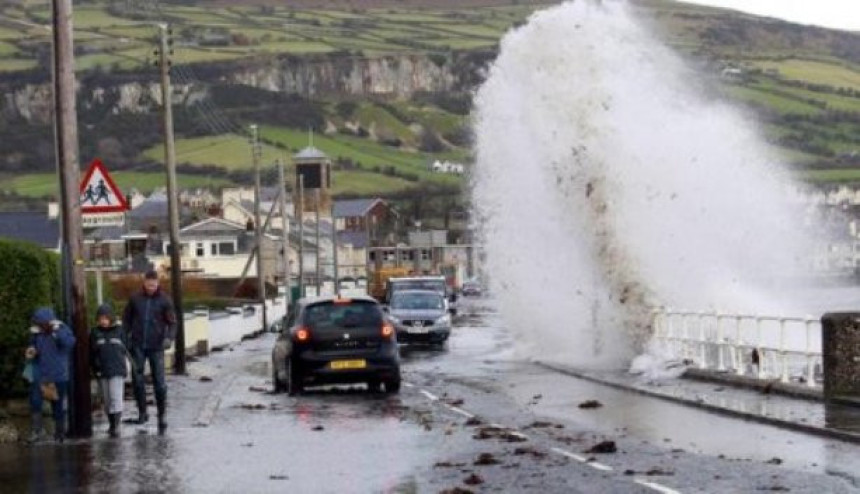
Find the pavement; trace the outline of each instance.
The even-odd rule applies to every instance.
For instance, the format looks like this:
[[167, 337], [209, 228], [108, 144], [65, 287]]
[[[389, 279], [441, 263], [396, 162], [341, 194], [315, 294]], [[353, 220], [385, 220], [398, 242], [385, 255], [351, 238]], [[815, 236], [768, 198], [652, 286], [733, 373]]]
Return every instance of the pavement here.
[[170, 429], [160, 437], [153, 423], [143, 427], [125, 425], [120, 440], [107, 439], [105, 422], [98, 416], [94, 438], [64, 445], [0, 445], [0, 482], [4, 493], [31, 492], [309, 492], [458, 493], [477, 492], [595, 493], [826, 492], [860, 492], [860, 449], [846, 436], [811, 433], [813, 428], [853, 435], [859, 422], [853, 414], [835, 422], [820, 403], [697, 381], [644, 382], [623, 372], [584, 372], [563, 365], [539, 363], [518, 358], [511, 350], [516, 339], [482, 302], [467, 301], [447, 348], [402, 348], [404, 387], [399, 395], [374, 394], [357, 387], [322, 388], [297, 397], [271, 393], [269, 354], [275, 335], [266, 334], [189, 363], [187, 376], [168, 376]]
[[559, 372], [605, 385], [741, 419], [759, 422], [796, 431], [853, 442], [860, 443], [860, 407], [841, 404], [828, 404], [821, 399], [820, 392], [814, 389], [806, 390], [800, 387], [779, 386], [769, 381], [754, 383], [745, 378], [722, 373], [694, 370], [679, 379], [647, 380], [622, 370], [610, 371], [599, 371], [583, 370], [557, 363], [537, 362], [542, 366]]

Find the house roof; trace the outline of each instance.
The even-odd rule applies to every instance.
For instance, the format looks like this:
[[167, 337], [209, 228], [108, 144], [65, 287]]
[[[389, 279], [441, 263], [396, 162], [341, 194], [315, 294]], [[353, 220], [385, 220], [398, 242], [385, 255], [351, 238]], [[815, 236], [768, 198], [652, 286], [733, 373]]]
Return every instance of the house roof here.
[[334, 215], [336, 218], [357, 217], [365, 216], [377, 203], [384, 202], [382, 199], [376, 198], [370, 199], [359, 199], [335, 201], [334, 206]]
[[233, 232], [243, 232], [247, 229], [244, 225], [220, 218], [216, 218], [212, 217], [187, 226], [180, 230], [181, 233], [190, 234], [198, 233], [197, 234]]
[[342, 231], [338, 233], [338, 242], [340, 245], [344, 245], [348, 244], [353, 246], [353, 248], [360, 249], [366, 248], [369, 244], [369, 239], [367, 232], [359, 231]]
[[59, 231], [59, 221], [55, 219], [50, 219], [45, 212], [0, 212], [0, 237], [4, 237], [32, 242], [37, 244], [44, 248], [56, 249], [60, 244]]
[[296, 159], [328, 159], [328, 157], [325, 153], [318, 149], [312, 146], [310, 146], [305, 148], [299, 152], [293, 157]]
[[114, 241], [123, 240], [123, 236], [127, 233], [125, 227], [121, 226], [105, 226], [103, 227], [96, 228], [87, 233], [85, 237], [87, 240]]

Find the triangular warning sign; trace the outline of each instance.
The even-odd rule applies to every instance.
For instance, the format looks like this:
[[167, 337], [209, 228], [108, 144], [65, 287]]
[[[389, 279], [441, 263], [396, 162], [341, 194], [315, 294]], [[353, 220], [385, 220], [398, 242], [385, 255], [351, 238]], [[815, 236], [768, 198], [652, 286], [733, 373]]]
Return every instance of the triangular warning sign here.
[[100, 213], [123, 212], [129, 209], [127, 201], [125, 197], [116, 185], [101, 160], [95, 158], [90, 165], [81, 183], [80, 190], [80, 202], [82, 213]]

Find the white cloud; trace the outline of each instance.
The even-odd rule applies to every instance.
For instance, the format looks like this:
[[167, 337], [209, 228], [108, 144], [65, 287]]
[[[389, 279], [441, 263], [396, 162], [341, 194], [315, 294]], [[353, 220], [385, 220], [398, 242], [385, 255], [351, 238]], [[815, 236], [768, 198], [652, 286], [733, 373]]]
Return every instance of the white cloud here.
[[685, 3], [691, 3], [729, 8], [753, 14], [777, 18], [796, 23], [814, 25], [845, 30], [860, 31], [860, 3], [856, 0], [684, 0]]

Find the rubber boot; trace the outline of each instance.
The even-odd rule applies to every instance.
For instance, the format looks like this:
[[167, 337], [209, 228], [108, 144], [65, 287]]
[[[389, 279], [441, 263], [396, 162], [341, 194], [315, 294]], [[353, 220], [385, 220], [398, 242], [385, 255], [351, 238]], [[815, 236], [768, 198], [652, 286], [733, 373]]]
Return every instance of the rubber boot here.
[[27, 442], [31, 444], [39, 442], [44, 439], [43, 421], [43, 417], [41, 412], [33, 412], [31, 415], [31, 432], [27, 440]]
[[136, 421], [133, 422], [137, 424], [142, 425], [147, 423], [149, 419], [148, 413], [147, 412], [145, 406], [144, 407], [144, 408], [139, 409], [138, 417]]
[[115, 438], [119, 437], [119, 433], [118, 429], [120, 421], [121, 414], [119, 413], [108, 414], [109, 424], [108, 434], [110, 438]]
[[166, 430], [167, 426], [165, 415], [166, 411], [166, 400], [164, 398], [156, 400], [158, 416], [158, 430], [159, 434], [163, 434]]
[[56, 442], [62, 444], [65, 440], [65, 419], [55, 420], [55, 427], [54, 438]]

